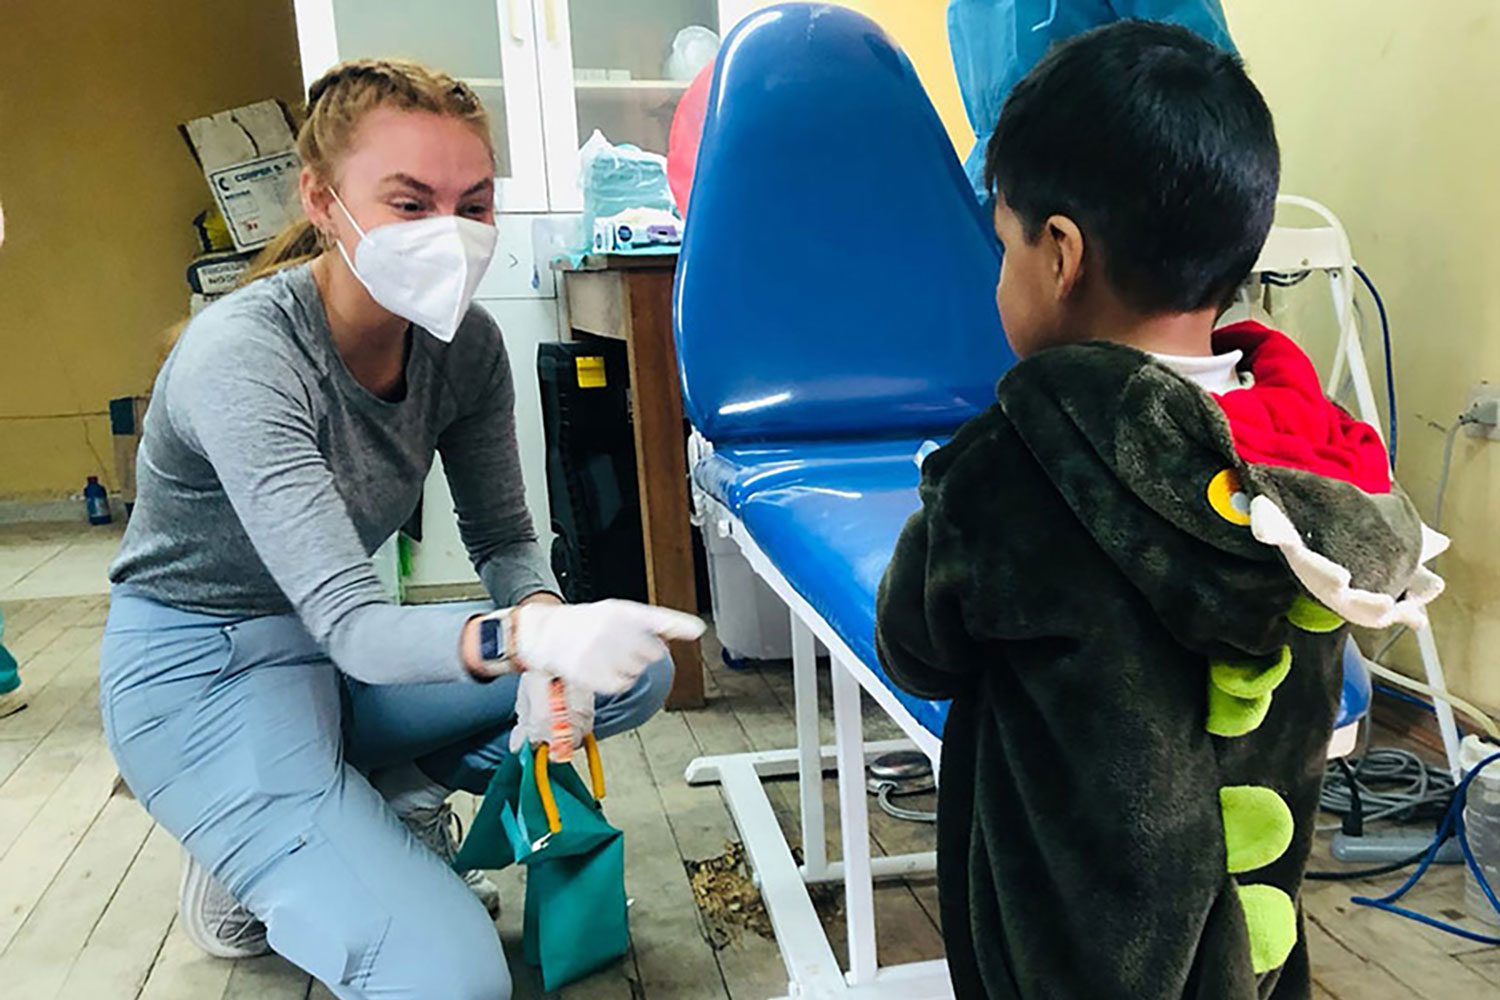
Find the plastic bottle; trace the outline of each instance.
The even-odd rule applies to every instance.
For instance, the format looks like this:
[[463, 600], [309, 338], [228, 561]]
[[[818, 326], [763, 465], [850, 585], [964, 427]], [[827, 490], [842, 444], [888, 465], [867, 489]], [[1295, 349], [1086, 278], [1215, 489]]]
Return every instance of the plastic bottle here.
[[93, 525], [102, 525], [112, 523], [112, 518], [107, 491], [99, 482], [97, 477], [89, 475], [83, 494], [85, 501], [89, 523]]
[[[1469, 787], [1464, 813], [1464, 826], [1472, 852], [1492, 890], [1500, 896], [1500, 761], [1486, 768]], [[1476, 919], [1491, 926], [1500, 926], [1500, 916], [1483, 892], [1472, 871], [1466, 869], [1465, 903], [1468, 913]], [[1467, 773], [1483, 760], [1500, 749], [1471, 735], [1464, 739], [1461, 751], [1461, 765]]]

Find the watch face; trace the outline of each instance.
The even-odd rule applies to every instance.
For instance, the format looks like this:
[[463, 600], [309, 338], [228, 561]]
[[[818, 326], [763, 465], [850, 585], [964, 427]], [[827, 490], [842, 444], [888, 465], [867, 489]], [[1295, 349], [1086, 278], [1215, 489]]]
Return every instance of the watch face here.
[[481, 658], [488, 661], [501, 659], [504, 655], [502, 627], [502, 623], [499, 619], [487, 618], [480, 621], [479, 626], [479, 641]]

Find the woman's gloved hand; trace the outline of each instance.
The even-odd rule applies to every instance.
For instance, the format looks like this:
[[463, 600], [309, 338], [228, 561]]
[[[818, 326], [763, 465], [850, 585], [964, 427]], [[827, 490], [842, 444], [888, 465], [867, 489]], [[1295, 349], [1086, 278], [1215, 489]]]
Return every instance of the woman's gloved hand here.
[[[510, 750], [516, 753], [528, 745], [535, 746], [544, 742], [548, 743], [550, 756], [556, 761], [563, 755], [557, 744], [550, 687], [556, 678], [536, 670], [530, 670], [520, 675], [516, 705], [517, 720], [510, 737]], [[582, 746], [584, 737], [593, 731], [595, 712], [595, 695], [580, 686], [563, 682], [566, 706], [565, 719], [569, 732], [569, 749], [575, 751]]]
[[560, 678], [570, 686], [610, 695], [630, 688], [647, 667], [667, 654], [663, 640], [692, 640], [702, 636], [706, 625], [694, 615], [624, 600], [610, 599], [588, 604], [564, 605], [535, 602], [514, 609], [514, 653], [522, 669]]

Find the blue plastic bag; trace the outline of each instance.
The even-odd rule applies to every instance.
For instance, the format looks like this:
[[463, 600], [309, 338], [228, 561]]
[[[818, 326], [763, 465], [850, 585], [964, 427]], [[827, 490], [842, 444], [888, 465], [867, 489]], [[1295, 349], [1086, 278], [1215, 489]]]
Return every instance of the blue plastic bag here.
[[1235, 51], [1219, 0], [950, 0], [947, 16], [950, 47], [967, 115], [977, 141], [964, 166], [980, 202], [989, 200], [982, 178], [986, 148], [1008, 93], [1055, 44], [1092, 29], [1124, 19], [1138, 19], [1174, 23], [1194, 31], [1223, 48]]

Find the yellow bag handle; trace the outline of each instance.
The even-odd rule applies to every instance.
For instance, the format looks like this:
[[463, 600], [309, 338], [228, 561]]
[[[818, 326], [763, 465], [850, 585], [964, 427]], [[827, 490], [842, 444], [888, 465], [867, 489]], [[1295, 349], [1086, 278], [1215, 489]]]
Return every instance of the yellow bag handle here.
[[[548, 743], [544, 742], [536, 745], [534, 752], [534, 771], [540, 799], [546, 816], [550, 832], [554, 834], [561, 831], [561, 821], [547, 768], [550, 749]], [[591, 732], [583, 738], [591, 781], [591, 791], [597, 801], [605, 797], [605, 785], [602, 762], [595, 736]]]

